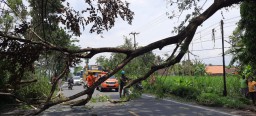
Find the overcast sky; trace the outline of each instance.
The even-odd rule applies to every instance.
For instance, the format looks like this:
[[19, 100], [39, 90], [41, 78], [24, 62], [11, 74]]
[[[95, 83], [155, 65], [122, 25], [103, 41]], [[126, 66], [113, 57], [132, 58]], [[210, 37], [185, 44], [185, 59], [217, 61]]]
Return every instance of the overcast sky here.
[[[90, 34], [88, 28], [84, 31], [82, 35], [77, 38], [81, 41], [77, 44], [82, 48], [91, 47], [95, 48], [104, 47], [115, 47], [123, 44], [124, 42], [123, 36], [134, 37], [128, 34], [132, 32], [137, 32], [140, 34], [136, 35], [136, 41], [139, 46], [144, 46], [161, 39], [171, 36], [176, 34], [171, 33], [174, 25], [178, 25], [183, 19], [181, 18], [187, 15], [185, 11], [179, 20], [177, 18], [173, 19], [168, 19], [168, 14], [172, 10], [177, 7], [168, 5], [165, 0], [127, 0], [130, 4], [130, 9], [135, 12], [134, 19], [131, 26], [127, 22], [120, 20], [122, 19], [117, 19], [115, 26], [110, 30], [100, 35], [95, 34], [97, 33]], [[202, 26], [198, 28], [195, 36], [190, 47], [191, 52], [190, 57], [192, 60], [196, 58], [202, 61], [207, 64], [222, 65], [221, 49], [221, 42], [220, 21], [223, 20], [224, 22], [224, 34], [225, 40], [228, 40], [228, 36], [230, 36], [240, 18], [239, 5], [234, 8], [229, 8], [229, 10], [222, 9], [216, 13], [206, 21], [204, 22]], [[155, 54], [163, 56], [165, 54], [171, 54], [173, 49], [173, 45], [165, 48], [161, 50], [154, 50]], [[86, 4], [81, 4], [82, 0], [69, 0], [71, 5], [78, 9], [82, 8]], [[109, 56], [109, 54], [100, 54], [95, 56], [91, 59], [89, 64], [95, 64], [95, 59], [100, 55], [104, 55]], [[215, 43], [212, 39], [212, 29], [215, 29]], [[226, 65], [229, 63], [231, 56], [226, 56]], [[213, 1], [209, 1], [205, 6], [209, 6]], [[225, 41], [225, 47], [231, 46]], [[186, 56], [182, 59], [187, 59], [187, 54]]]

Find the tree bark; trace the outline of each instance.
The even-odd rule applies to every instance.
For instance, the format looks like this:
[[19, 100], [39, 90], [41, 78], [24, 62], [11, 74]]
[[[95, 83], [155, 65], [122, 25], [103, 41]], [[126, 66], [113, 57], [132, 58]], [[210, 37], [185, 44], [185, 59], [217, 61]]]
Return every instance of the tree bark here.
[[[60, 51], [70, 55], [71, 56], [76, 56], [82, 58], [90, 58], [97, 54], [105, 52], [123, 53], [127, 55], [127, 57], [114, 69], [108, 74], [101, 78], [96, 82], [94, 83], [92, 87], [88, 88], [88, 89], [78, 93], [63, 100], [55, 101], [50, 101], [51, 97], [56, 86], [56, 83], [53, 85], [51, 93], [48, 97], [46, 104], [41, 108], [32, 114], [38, 114], [52, 106], [57, 104], [71, 100], [72, 100], [83, 95], [88, 94], [88, 95], [87, 99], [83, 100], [80, 104], [84, 104], [88, 102], [91, 98], [91, 94], [92, 94], [94, 89], [100, 84], [116, 73], [120, 70], [133, 59], [139, 56], [149, 52], [156, 49], [161, 49], [164, 47], [172, 44], [183, 43], [182, 49], [175, 58], [172, 58], [164, 63], [156, 66], [152, 66], [151, 68], [144, 76], [130, 82], [125, 88], [130, 86], [147, 78], [152, 74], [159, 69], [160, 69], [171, 66], [180, 61], [188, 49], [188, 46], [192, 40], [196, 31], [197, 27], [199, 26], [206, 20], [210, 17], [217, 11], [222, 8], [236, 4], [244, 0], [215, 0], [213, 4], [205, 11], [200, 15], [191, 20], [191, 21], [187, 27], [177, 35], [172, 37], [168, 37], [152, 43], [144, 47], [134, 50], [129, 50], [117, 48], [88, 48], [77, 50], [70, 50], [66, 48], [58, 47], [48, 43], [43, 42], [45, 41], [40, 42], [36, 42], [6, 35], [0, 32], [0, 36], [4, 38], [8, 38], [10, 40], [14, 40], [27, 43], [36, 44], [40, 45], [43, 48], [49, 50]], [[60, 79], [65, 71], [63, 71], [63, 72], [59, 77], [58, 75], [58, 80]], [[78, 53], [85, 53], [83, 52], [88, 52], [88, 54], [82, 55]], [[4, 54], [6, 53], [2, 53], [0, 54]]]

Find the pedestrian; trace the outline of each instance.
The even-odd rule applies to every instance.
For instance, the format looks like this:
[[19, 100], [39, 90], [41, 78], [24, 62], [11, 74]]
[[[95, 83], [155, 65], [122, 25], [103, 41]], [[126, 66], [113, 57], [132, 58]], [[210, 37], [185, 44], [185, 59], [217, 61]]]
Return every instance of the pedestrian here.
[[256, 88], [255, 90], [256, 83], [254, 80], [253, 82], [253, 77], [249, 77], [248, 80], [248, 84], [249, 94], [252, 100], [254, 106], [255, 104], [256, 106], [255, 102], [256, 98]]
[[[119, 86], [120, 84], [119, 91], [120, 99], [122, 96], [122, 91], [124, 91], [123, 88], [126, 84], [128, 80], [128, 79], [125, 75], [125, 71], [122, 70], [121, 73], [120, 83]], [[123, 95], [125, 96], [125, 91]]]
[[247, 80], [244, 75], [240, 78], [239, 83], [240, 81], [240, 89], [241, 95], [247, 98], [248, 96], [248, 84]]
[[93, 72], [88, 72], [88, 75], [86, 79], [87, 83], [87, 86], [90, 87], [94, 84], [95, 80], [95, 78]]

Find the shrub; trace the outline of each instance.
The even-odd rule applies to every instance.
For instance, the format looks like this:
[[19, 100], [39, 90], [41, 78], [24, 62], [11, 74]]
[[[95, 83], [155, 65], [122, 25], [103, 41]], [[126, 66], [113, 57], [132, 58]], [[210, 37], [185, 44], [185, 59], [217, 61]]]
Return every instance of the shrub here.
[[244, 103], [238, 99], [236, 98], [226, 97], [222, 97], [221, 100], [222, 104], [227, 107], [232, 108], [240, 108], [244, 107]]
[[171, 91], [170, 88], [171, 88], [170, 85], [157, 83], [155, 86], [154, 95], [155, 93], [157, 98], [161, 98], [165, 97], [165, 94], [170, 92]]
[[189, 99], [196, 99], [196, 98], [200, 93], [201, 92], [197, 89], [192, 87], [182, 86], [176, 86], [175, 88], [174, 86], [170, 93], [175, 95], [181, 97]]
[[38, 76], [37, 81], [38, 82], [32, 83], [21, 88], [15, 92], [15, 96], [16, 95], [25, 100], [28, 100], [29, 98], [36, 99], [42, 99], [46, 98], [46, 96], [50, 93], [51, 87], [50, 83], [49, 82], [48, 78], [43, 77], [39, 77]]
[[249, 99], [244, 97], [240, 97], [239, 99], [238, 97], [239, 101], [240, 101], [244, 104], [250, 104], [251, 103]]
[[211, 93], [201, 93], [197, 98], [197, 102], [200, 104], [210, 106], [222, 106], [221, 100], [219, 95]]

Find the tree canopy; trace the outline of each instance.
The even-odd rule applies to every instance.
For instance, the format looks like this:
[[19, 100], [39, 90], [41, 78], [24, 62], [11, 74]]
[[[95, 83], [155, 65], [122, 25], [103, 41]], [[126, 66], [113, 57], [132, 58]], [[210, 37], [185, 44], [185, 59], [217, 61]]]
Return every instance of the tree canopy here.
[[[57, 79], [52, 86], [51, 92], [47, 97], [45, 104], [34, 112], [32, 113], [37, 114], [54, 105], [71, 100], [84, 95], [88, 94], [87, 99], [81, 100], [79, 104], [86, 104], [90, 99], [94, 88], [126, 66], [135, 59], [151, 53], [154, 49], [161, 49], [166, 46], [175, 44], [176, 46], [169, 58], [165, 61], [155, 64], [150, 65], [150, 68], [146, 69], [145, 73], [129, 83], [126, 87], [128, 87], [136, 83], [146, 79], [157, 70], [174, 65], [180, 61], [187, 51], [189, 45], [193, 38], [198, 27], [220, 9], [228, 7], [243, 1], [244, 0], [216, 0], [204, 11], [201, 6], [199, 6], [198, 2], [209, 2], [200, 0], [196, 1], [192, 0], [185, 0], [169, 1], [170, 5], [177, 4], [180, 12], [194, 8], [192, 14], [187, 16], [185, 20], [173, 31], [178, 33], [177, 35], [171, 37], [161, 38], [157, 41], [137, 49], [132, 49], [119, 47], [115, 48], [111, 47], [93, 48], [77, 48], [71, 47], [72, 42], [69, 33], [65, 32], [70, 31], [72, 36], [78, 36], [82, 34], [79, 28], [92, 24], [90, 32], [102, 33], [102, 31], [111, 29], [115, 24], [116, 18], [120, 17], [131, 25], [134, 14], [129, 8], [129, 3], [118, 0], [85, 0], [84, 2], [87, 4], [81, 12], [75, 10], [64, 0], [44, 0], [40, 1], [29, 0], [29, 5], [33, 10], [29, 10], [22, 0], [13, 1], [11, 0], [4, 0], [0, 2], [7, 7], [1, 9], [2, 16], [0, 22], [2, 28], [0, 30], [0, 49], [1, 69], [1, 73], [8, 76], [7, 80], [15, 90], [17, 89], [23, 77], [25, 71], [33, 71], [36, 67], [33, 66], [40, 61], [40, 65], [48, 62], [50, 55], [56, 60], [53, 61], [60, 61], [59, 66], [52, 66], [58, 69]], [[103, 53], [108, 52], [118, 54], [116, 55], [122, 54], [123, 56], [119, 63], [112, 69], [110, 73], [101, 78], [89, 88], [65, 99], [56, 101], [51, 100], [57, 81], [63, 78], [67, 73], [70, 66], [74, 66], [82, 58], [90, 58], [97, 54]], [[18, 27], [12, 25], [14, 22], [18, 23]], [[29, 17], [33, 17], [31, 21], [25, 19]], [[87, 14], [84, 16], [80, 15], [82, 14]], [[65, 2], [66, 6], [63, 5]]]
[[230, 36], [232, 47], [227, 53], [231, 53], [233, 54], [233, 58], [231, 63], [233, 64], [237, 62], [238, 62], [239, 66], [240, 64], [242, 69], [247, 70], [248, 65], [254, 69], [256, 65], [255, 60], [255, 50], [256, 48], [254, 44], [256, 42], [255, 37], [256, 37], [255, 30], [254, 26], [256, 26], [255, 19], [256, 21], [256, 16], [255, 18], [256, 12], [256, 7], [255, 9], [256, 4], [255, 1], [251, 1], [247, 0], [242, 3], [241, 2], [240, 9], [241, 19], [239, 23], [238, 22], [238, 27], [234, 30], [232, 36]]

